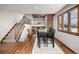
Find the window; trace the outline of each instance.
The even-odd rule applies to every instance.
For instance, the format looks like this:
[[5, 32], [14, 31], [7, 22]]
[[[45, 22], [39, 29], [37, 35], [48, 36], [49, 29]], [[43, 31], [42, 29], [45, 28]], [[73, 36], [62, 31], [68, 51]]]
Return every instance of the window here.
[[77, 28], [78, 30], [77, 25], [77, 19], [78, 21], [77, 17], [78, 19], [77, 15], [78, 11], [77, 13], [77, 8], [76, 8], [72, 10], [71, 11], [71, 17], [69, 18], [71, 18], [70, 22], [71, 20], [70, 25], [70, 32], [76, 32], [77, 33], [78, 32]]
[[62, 17], [61, 16], [57, 17], [59, 18], [58, 23], [59, 23], [58, 28], [60, 30], [62, 30]]
[[60, 30], [62, 32], [69, 33], [74, 35], [78, 35], [79, 37], [79, 16], [78, 18], [79, 14], [78, 15], [79, 11], [79, 5], [76, 6], [69, 10], [63, 13], [58, 16], [58, 30]]
[[63, 18], [64, 20], [64, 31], [68, 31], [68, 13], [65, 13], [63, 17], [65, 18]]

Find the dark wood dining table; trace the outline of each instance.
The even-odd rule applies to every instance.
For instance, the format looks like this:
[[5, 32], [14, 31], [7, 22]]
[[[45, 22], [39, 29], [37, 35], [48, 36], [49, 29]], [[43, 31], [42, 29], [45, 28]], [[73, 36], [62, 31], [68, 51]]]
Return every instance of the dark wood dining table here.
[[[38, 40], [37, 45], [40, 49], [41, 43], [41, 38], [45, 46], [46, 43], [47, 45], [47, 47], [49, 43], [48, 42], [49, 39], [48, 35], [49, 35], [48, 32], [43, 31], [45, 32], [41, 31], [39, 32], [38, 30], [37, 33], [37, 42]], [[53, 34], [52, 38], [50, 38], [51, 39], [51, 43], [54, 49], [54, 32], [51, 34]]]

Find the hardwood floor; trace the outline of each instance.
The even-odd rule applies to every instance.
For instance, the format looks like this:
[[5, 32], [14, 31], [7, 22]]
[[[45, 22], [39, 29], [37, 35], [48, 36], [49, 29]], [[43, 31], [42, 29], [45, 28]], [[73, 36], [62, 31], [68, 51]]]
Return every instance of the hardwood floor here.
[[55, 38], [55, 42], [65, 54], [77, 54], [75, 52], [70, 49], [62, 43], [56, 39]]
[[32, 38], [29, 42], [25, 41], [26, 42], [22, 42], [10, 43], [4, 43], [0, 44], [0, 54], [31, 54], [32, 53], [32, 49], [35, 41], [35, 38]]
[[[31, 54], [32, 53], [33, 45], [34, 47], [35, 38], [32, 38], [29, 42], [25, 41], [26, 42], [22, 42], [10, 43], [1, 43], [0, 46], [0, 54]], [[76, 54], [73, 52], [61, 43], [57, 40], [55, 38], [55, 42], [65, 54]]]

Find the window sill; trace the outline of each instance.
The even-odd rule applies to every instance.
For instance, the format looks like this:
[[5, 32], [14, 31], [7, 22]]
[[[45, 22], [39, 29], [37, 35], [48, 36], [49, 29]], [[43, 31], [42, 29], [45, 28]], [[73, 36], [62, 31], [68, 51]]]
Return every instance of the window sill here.
[[68, 31], [57, 30], [61, 32], [62, 32], [73, 35], [78, 36], [79, 36], [79, 33], [67, 32]]

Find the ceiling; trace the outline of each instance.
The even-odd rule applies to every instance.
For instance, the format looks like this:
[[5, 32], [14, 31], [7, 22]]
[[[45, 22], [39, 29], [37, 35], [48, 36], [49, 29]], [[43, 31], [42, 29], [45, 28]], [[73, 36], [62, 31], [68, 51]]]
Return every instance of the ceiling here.
[[25, 14], [54, 14], [58, 12], [60, 10], [65, 6], [68, 4], [0, 4], [0, 10], [3, 10], [15, 12]]

